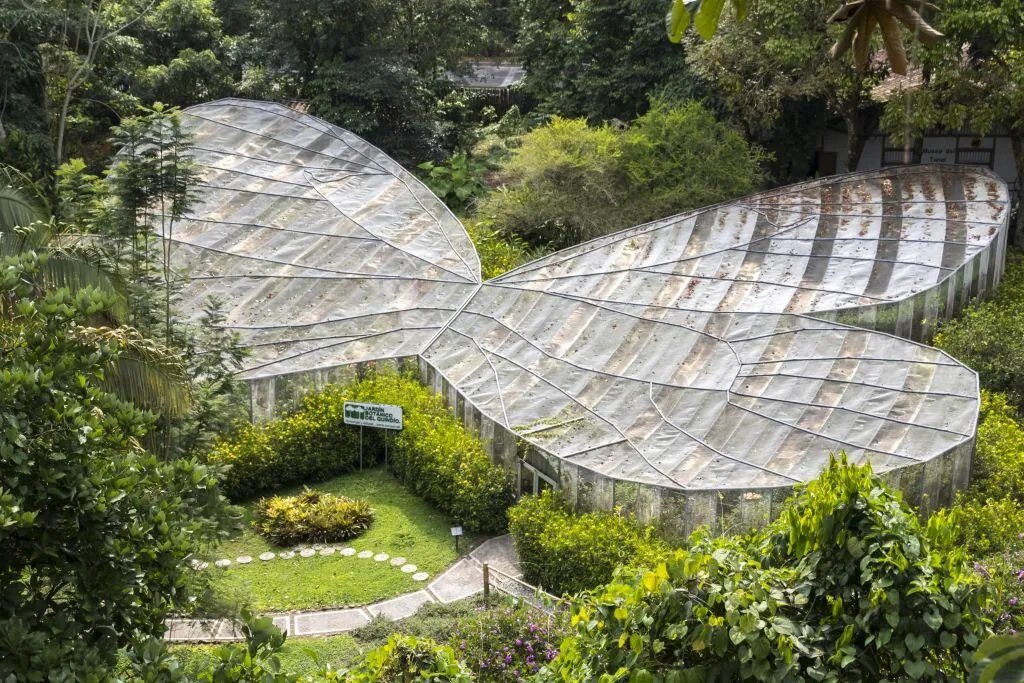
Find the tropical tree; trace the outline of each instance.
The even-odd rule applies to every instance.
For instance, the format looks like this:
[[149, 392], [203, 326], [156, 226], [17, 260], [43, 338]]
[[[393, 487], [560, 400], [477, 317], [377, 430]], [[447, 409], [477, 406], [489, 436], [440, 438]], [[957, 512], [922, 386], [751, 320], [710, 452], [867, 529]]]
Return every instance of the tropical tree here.
[[[901, 134], [908, 127], [917, 134], [939, 127], [955, 131], [967, 126], [980, 135], [1002, 132], [1008, 134], [1013, 147], [1018, 178], [1024, 178], [1024, 30], [1024, 1], [1012, 0], [994, 3], [981, 0], [946, 0], [937, 18], [937, 28], [949, 38], [921, 52], [924, 77], [924, 84], [914, 91], [908, 108], [907, 98], [895, 97], [889, 99], [881, 123], [893, 136]], [[1018, 207], [1017, 239], [1024, 237], [1024, 213]]]
[[799, 122], [785, 130], [786, 114], [808, 104], [842, 120], [847, 132], [846, 167], [856, 169], [864, 144], [877, 125], [877, 106], [870, 96], [871, 88], [883, 78], [884, 70], [875, 68], [862, 73], [849, 63], [829, 57], [829, 48], [840, 35], [842, 29], [827, 22], [836, 7], [833, 0], [760, 0], [752, 5], [744, 21], [728, 22], [710, 39], [688, 38], [686, 45], [689, 67], [708, 82], [709, 89], [728, 111], [736, 124], [744, 127], [750, 137], [763, 143], [782, 137], [781, 152], [785, 154], [815, 137], [807, 126], [812, 117], [802, 116]]
[[30, 284], [45, 256], [31, 254], [0, 260], [0, 350], [6, 366], [0, 377], [0, 418], [6, 426], [0, 437], [0, 581], [0, 673], [3, 680], [107, 680], [119, 649], [141, 636], [162, 636], [167, 611], [186, 606], [190, 595], [188, 560], [204, 542], [211, 542], [228, 528], [228, 509], [216, 486], [215, 470], [186, 459], [162, 462], [138, 445], [155, 418], [103, 388], [109, 368], [117, 365], [125, 345], [142, 341], [136, 333], [123, 328], [94, 328], [92, 318], [110, 309], [111, 299], [92, 287], [73, 292], [66, 287], [41, 294]]
[[[899, 25], [903, 24], [923, 44], [933, 46], [942, 36], [919, 14], [926, 9], [935, 10], [936, 6], [926, 0], [853, 0], [845, 3], [829, 17], [829, 22], [846, 23], [846, 27], [830, 51], [830, 56], [836, 58], [854, 47], [854, 61], [860, 71], [867, 69], [871, 40], [876, 27], [880, 30], [887, 52], [887, 58], [894, 74], [906, 75], [907, 57]], [[703, 39], [710, 39], [718, 28], [725, 6], [725, 0], [673, 0], [667, 19], [667, 30], [670, 41], [680, 43], [691, 22]], [[738, 22], [745, 18], [752, 4], [751, 0], [730, 0]]]
[[[94, 287], [109, 299], [108, 305], [91, 315], [96, 333], [105, 337], [107, 342], [119, 346], [120, 352], [111, 362], [103, 379], [105, 387], [141, 407], [171, 418], [180, 418], [189, 410], [190, 388], [179, 355], [119, 325], [127, 316], [126, 291], [123, 281], [109, 264], [105, 252], [93, 242], [64, 232], [42, 198], [15, 185], [0, 185], [0, 258], [39, 255], [46, 257], [36, 261], [33, 268], [25, 274], [35, 296], [40, 299], [48, 292], [64, 288], [76, 291]], [[13, 181], [17, 176], [9, 170], [6, 178]]]
[[664, 0], [616, 0], [609, 2], [594, 0], [521, 0], [518, 7], [520, 22], [519, 47], [527, 73], [525, 88], [540, 101], [541, 110], [564, 117], [583, 117], [593, 124], [615, 119], [630, 121], [646, 111], [652, 94], [660, 93], [687, 100], [693, 93], [694, 79], [689, 75], [684, 53], [664, 39]]

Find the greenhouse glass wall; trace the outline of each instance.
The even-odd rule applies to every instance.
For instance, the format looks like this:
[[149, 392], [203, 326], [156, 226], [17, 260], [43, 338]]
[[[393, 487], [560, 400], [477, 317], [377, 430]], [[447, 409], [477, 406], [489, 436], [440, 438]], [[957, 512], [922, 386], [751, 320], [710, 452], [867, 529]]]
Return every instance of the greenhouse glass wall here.
[[555, 485], [581, 510], [622, 507], [679, 534], [701, 525], [755, 524], [775, 515], [794, 485], [813, 479], [839, 450], [873, 467], [926, 509], [947, 503], [969, 478], [979, 400], [977, 375], [941, 351], [925, 346], [937, 322], [997, 286], [1005, 257], [1009, 205], [1006, 185], [982, 167], [918, 166], [819, 179], [653, 222], [569, 248], [483, 283], [476, 251], [461, 223], [413, 175], [358, 136], [282, 105], [227, 99], [190, 108], [185, 114], [203, 175], [198, 204], [169, 237], [174, 267], [185, 281], [181, 311], [198, 312], [211, 294], [226, 300], [227, 324], [251, 351], [241, 376], [251, 388], [253, 418], [263, 419], [290, 408], [303, 393], [383, 364], [414, 369], [484, 441], [493, 458], [515, 474], [523, 492]]

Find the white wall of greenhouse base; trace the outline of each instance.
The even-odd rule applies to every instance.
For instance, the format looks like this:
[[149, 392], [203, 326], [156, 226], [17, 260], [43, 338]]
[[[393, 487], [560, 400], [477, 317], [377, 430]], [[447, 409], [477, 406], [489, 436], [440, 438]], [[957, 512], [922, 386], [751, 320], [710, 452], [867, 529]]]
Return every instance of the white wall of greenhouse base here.
[[988, 169], [930, 165], [827, 178], [778, 189], [638, 226], [550, 255], [483, 283], [477, 256], [461, 224], [420, 182], [377, 149], [348, 132], [276, 104], [226, 99], [186, 110], [204, 176], [200, 201], [187, 221], [167, 236], [175, 271], [185, 280], [179, 310], [194, 315], [211, 293], [226, 300], [227, 324], [252, 351], [240, 375], [251, 387], [253, 417], [260, 420], [293, 408], [302, 394], [385, 365], [415, 370], [482, 439], [493, 459], [511, 471], [525, 493], [555, 484], [580, 510], [621, 508], [679, 535], [705, 523], [720, 528], [759, 523], [775, 515], [795, 485], [813, 479], [839, 450], [875, 468], [926, 510], [948, 503], [969, 478], [979, 399], [977, 375], [946, 354], [916, 342], [930, 338], [934, 324], [998, 285], [1005, 255], [1009, 206], [1006, 185]]

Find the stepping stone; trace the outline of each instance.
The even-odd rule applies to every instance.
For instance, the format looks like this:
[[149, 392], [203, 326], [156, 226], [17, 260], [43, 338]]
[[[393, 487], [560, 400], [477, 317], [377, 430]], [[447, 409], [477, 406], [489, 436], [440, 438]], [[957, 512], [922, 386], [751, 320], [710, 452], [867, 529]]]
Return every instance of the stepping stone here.
[[328, 556], [333, 555], [337, 550], [333, 547], [327, 547], [320, 550], [319, 553], [322, 556]]
[[282, 559], [292, 559], [296, 554], [292, 551], [284, 551], [280, 553], [279, 552], [278, 557]]
[[209, 567], [209, 563], [207, 562], [194, 559], [190, 561], [190, 565], [193, 570], [200, 571]]
[[413, 575], [412, 580], [420, 582], [425, 581], [429, 578], [429, 574], [425, 572], [421, 572]]
[[355, 555], [357, 551], [351, 547], [347, 547], [341, 550], [341, 555], [348, 557]]
[[272, 552], [264, 552], [259, 555], [259, 559], [265, 562], [273, 559], [277, 556]]
[[299, 553], [300, 557], [306, 558], [314, 556], [317, 551], [312, 548], [303, 548]]
[[220, 568], [228, 568], [231, 564], [231, 560], [229, 559], [216, 560], [215, 565]]
[[312, 546], [313, 550], [318, 551], [324, 548], [325, 546], [321, 544], [315, 544]]
[[394, 557], [396, 558], [391, 558], [390, 563], [392, 566], [399, 567], [407, 563], [406, 558], [402, 557]]
[[379, 562], [383, 562], [389, 559], [389, 555], [385, 553], [378, 553], [373, 557], [374, 561]]
[[417, 566], [412, 564], [406, 564], [400, 568], [403, 573], [412, 573], [417, 571]]
[[237, 564], [248, 564], [252, 562], [253, 558], [250, 556], [241, 556], [236, 559]]
[[373, 557], [374, 554], [373, 551], [367, 550], [358, 553], [357, 557], [360, 559], [367, 559]]

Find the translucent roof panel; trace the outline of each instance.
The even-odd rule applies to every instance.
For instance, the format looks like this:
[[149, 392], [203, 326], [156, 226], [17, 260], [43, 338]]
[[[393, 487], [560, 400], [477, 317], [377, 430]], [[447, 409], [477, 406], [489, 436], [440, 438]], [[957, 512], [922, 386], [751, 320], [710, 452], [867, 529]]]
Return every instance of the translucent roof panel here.
[[478, 258], [463, 227], [422, 184], [377, 149], [344, 130], [276, 104], [226, 100], [186, 110], [204, 177], [200, 202], [172, 236], [174, 268], [187, 281], [182, 310], [197, 311], [203, 298], [214, 293], [227, 300], [228, 323], [253, 350], [241, 377], [254, 382], [299, 376], [370, 360], [419, 356], [485, 416], [557, 460], [610, 479], [686, 491], [782, 487], [813, 478], [839, 449], [883, 472], [926, 462], [972, 443], [979, 401], [976, 374], [942, 352], [876, 329], [920, 337], [922, 319], [939, 317], [999, 279], [1009, 203], [1005, 184], [985, 169], [930, 166], [901, 168], [803, 183], [625, 230], [540, 259], [487, 283], [480, 283]]

